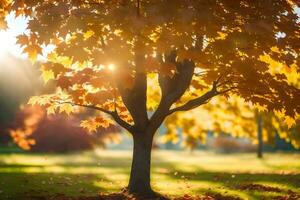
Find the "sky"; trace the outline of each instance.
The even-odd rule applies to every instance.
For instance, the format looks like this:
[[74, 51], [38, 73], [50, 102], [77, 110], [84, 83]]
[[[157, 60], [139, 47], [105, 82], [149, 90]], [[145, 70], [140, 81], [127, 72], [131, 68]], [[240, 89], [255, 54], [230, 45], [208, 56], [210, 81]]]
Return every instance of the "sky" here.
[[8, 24], [8, 29], [4, 31], [5, 30], [0, 30], [0, 58], [6, 54], [9, 53], [14, 55], [18, 57], [25, 57], [25, 55], [22, 55], [22, 50], [19, 45], [16, 45], [16, 36], [20, 35], [26, 31], [27, 24], [27, 20], [23, 17], [21, 17], [15, 18], [14, 14], [10, 14], [6, 19]]
[[[25, 17], [20, 16], [16, 18], [14, 14], [9, 14], [6, 18], [8, 26], [8, 30], [1, 30], [0, 33], [0, 59], [3, 57], [7, 56], [7, 54], [11, 54], [17, 57], [25, 59], [27, 58], [27, 55], [23, 53], [23, 51], [20, 45], [16, 44], [17, 40], [17, 36], [25, 33], [25, 35], [27, 31], [28, 19], [27, 21]], [[54, 48], [51, 46], [47, 46], [43, 51], [44, 56], [40, 56], [39, 55], [38, 60], [43, 60], [47, 59], [44, 57]]]

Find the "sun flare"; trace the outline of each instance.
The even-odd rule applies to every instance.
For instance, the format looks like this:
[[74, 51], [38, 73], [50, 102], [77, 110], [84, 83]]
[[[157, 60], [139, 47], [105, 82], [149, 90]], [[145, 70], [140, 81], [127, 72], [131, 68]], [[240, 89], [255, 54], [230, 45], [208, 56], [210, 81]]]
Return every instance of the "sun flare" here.
[[13, 45], [14, 44], [13, 37], [12, 37], [6, 32], [5, 31], [1, 31], [0, 34], [0, 55], [1, 59], [3, 57], [9, 52]]
[[109, 64], [108, 67], [109, 70], [114, 71], [115, 69], [115, 65], [113, 64]]

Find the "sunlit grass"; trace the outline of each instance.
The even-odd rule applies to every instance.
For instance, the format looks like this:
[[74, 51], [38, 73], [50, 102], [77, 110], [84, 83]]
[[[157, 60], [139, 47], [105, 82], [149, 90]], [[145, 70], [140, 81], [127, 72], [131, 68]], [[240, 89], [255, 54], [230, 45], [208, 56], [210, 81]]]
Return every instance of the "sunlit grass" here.
[[[202, 194], [220, 194], [224, 196], [237, 196], [243, 199], [261, 199], [261, 197], [270, 198], [287, 195], [291, 191], [300, 193], [300, 154], [266, 154], [263, 160], [256, 159], [255, 154], [217, 154], [210, 152], [193, 152], [155, 151], [152, 160], [152, 179], [153, 187], [160, 192], [167, 195]], [[22, 196], [29, 196], [35, 194], [50, 196], [58, 194], [64, 194], [68, 196], [94, 196], [99, 193], [103, 193], [120, 191], [128, 183], [131, 160], [131, 151], [108, 151], [98, 150], [93, 152], [87, 152], [75, 154], [27, 154], [23, 153], [9, 154], [0, 154], [0, 199], [18, 199]], [[279, 191], [242, 190], [238, 187], [250, 183], [273, 187], [279, 189]]]

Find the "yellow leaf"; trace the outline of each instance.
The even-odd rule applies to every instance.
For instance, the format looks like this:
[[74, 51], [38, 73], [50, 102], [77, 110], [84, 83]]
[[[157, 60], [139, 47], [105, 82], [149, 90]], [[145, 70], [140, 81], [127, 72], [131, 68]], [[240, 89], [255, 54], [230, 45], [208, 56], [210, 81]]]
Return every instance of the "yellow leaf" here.
[[45, 83], [46, 83], [50, 80], [54, 79], [54, 77], [55, 79], [54, 74], [52, 70], [42, 70], [42, 76]]
[[40, 97], [38, 96], [34, 96], [30, 98], [28, 102], [28, 104], [33, 105], [39, 104], [38, 103], [40, 99]]
[[96, 131], [98, 127], [98, 123], [96, 122], [94, 121], [96, 120], [83, 120], [80, 125], [81, 127], [88, 130], [88, 132], [94, 132]]
[[55, 112], [58, 106], [56, 105], [52, 105], [48, 107], [47, 108], [47, 113], [48, 115], [55, 114]]
[[294, 124], [295, 126], [296, 122], [295, 119], [292, 118], [288, 116], [286, 116], [284, 122], [285, 123], [287, 124], [288, 128], [291, 128]]
[[100, 127], [107, 128], [113, 123], [112, 120], [106, 118], [100, 117], [96, 117], [98, 118], [92, 118], [87, 120], [83, 120], [80, 125], [82, 128], [86, 129], [90, 132], [96, 132], [96, 130]]
[[85, 40], [89, 38], [95, 34], [95, 32], [91, 30], [88, 31], [83, 34], [85, 35], [83, 35]]
[[61, 113], [65, 113], [69, 115], [69, 114], [73, 112], [73, 106], [71, 104], [65, 103], [66, 104], [62, 104], [59, 108], [59, 112]]
[[39, 105], [44, 106], [51, 103], [52, 96], [50, 95], [44, 95], [40, 96], [34, 96], [29, 99], [28, 104], [33, 105]]
[[7, 29], [8, 28], [7, 23], [5, 20], [5, 18], [1, 16], [0, 19], [0, 29]]
[[215, 39], [219, 40], [225, 40], [228, 34], [221, 32], [217, 32], [219, 36]]
[[38, 54], [41, 54], [42, 50], [40, 46], [36, 45], [30, 45], [25, 48], [24, 49], [25, 52], [29, 54], [28, 55], [29, 58], [33, 63], [36, 62]]

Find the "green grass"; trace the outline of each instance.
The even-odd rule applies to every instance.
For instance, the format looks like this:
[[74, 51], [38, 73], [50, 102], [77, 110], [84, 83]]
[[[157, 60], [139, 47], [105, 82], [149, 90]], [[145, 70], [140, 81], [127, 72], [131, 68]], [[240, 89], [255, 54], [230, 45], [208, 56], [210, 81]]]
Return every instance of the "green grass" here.
[[[152, 183], [154, 188], [158, 191], [166, 195], [177, 196], [186, 194], [195, 195], [210, 195], [219, 194], [223, 196], [232, 196], [239, 197], [243, 199], [269, 199], [294, 193], [300, 193], [300, 154], [266, 154], [264, 159], [260, 160], [255, 157], [255, 154], [215, 154], [211, 152], [193, 152], [195, 153], [168, 151], [154, 151], [152, 161]], [[131, 161], [131, 152], [127, 151], [110, 151], [96, 150], [98, 151], [73, 154], [46, 154], [4, 153], [0, 154], [0, 199], [25, 199], [29, 196], [51, 196], [61, 194], [68, 196], [94, 196], [100, 193], [106, 193], [120, 191], [121, 188], [125, 187], [128, 181]], [[244, 189], [248, 184], [257, 184], [270, 187], [271, 192], [264, 189]]]

